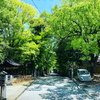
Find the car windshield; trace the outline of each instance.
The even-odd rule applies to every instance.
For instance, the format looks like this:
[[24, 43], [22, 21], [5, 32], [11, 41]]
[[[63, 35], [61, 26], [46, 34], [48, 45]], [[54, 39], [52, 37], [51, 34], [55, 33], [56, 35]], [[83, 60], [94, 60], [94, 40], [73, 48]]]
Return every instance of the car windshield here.
[[87, 71], [81, 71], [79, 72], [82, 76], [82, 74], [89, 74], [89, 72]]

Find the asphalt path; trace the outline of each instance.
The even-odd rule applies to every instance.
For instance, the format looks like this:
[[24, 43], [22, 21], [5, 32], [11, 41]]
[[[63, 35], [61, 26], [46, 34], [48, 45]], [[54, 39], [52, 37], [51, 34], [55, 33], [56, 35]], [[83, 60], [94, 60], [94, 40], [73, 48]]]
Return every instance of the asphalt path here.
[[37, 80], [33, 82], [31, 86], [26, 90], [25, 91], [17, 100], [94, 100], [90, 97], [89, 96], [89, 95], [85, 93], [86, 92], [79, 88], [78, 87], [73, 81], [66, 77], [54, 76], [49, 76], [47, 77], [41, 77], [37, 79]]

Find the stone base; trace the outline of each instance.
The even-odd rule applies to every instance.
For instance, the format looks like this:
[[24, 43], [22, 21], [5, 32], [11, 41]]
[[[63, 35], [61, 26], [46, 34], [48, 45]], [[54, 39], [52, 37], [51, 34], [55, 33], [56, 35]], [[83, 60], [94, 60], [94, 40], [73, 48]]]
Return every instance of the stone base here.
[[2, 100], [7, 100], [7, 98], [3, 98]]
[[0, 98], [0, 100], [7, 100], [7, 98]]

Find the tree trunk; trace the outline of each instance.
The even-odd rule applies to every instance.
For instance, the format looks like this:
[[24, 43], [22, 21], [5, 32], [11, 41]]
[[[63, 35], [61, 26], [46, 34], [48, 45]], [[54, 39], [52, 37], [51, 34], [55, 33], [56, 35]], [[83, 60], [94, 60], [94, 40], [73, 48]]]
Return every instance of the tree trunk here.
[[96, 68], [98, 56], [94, 56], [94, 54], [91, 54], [90, 67], [91, 67], [90, 70], [92, 77], [94, 74], [95, 72], [96, 74]]

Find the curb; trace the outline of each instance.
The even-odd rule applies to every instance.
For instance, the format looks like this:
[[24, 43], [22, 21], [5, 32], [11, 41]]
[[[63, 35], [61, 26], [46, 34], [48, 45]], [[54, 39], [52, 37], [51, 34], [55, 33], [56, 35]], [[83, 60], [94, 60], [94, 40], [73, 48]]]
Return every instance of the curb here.
[[[16, 100], [16, 98], [27, 88], [23, 86], [24, 87], [20, 86], [16, 91], [17, 92], [13, 92], [13, 94], [12, 94], [6, 98], [8, 99], [6, 100]], [[21, 88], [21, 89], [20, 90], [20, 88]]]
[[27, 87], [14, 99], [17, 100], [25, 91], [26, 90], [27, 90], [29, 86], [32, 86], [30, 85], [34, 82], [30, 82], [28, 86], [27, 84]]
[[30, 82], [27, 86], [26, 84], [27, 87], [14, 99], [17, 100], [25, 91], [26, 90], [27, 90], [30, 85], [31, 87], [32, 83], [38, 78], [34, 78], [34, 81]]
[[83, 83], [82, 85], [75, 79], [73, 79], [74, 83], [76, 83], [78, 87], [79, 88], [83, 90], [91, 99], [96, 100], [91, 94], [88, 94], [90, 93], [86, 90], [84, 88], [85, 85]]

